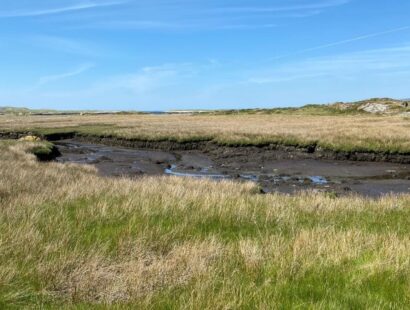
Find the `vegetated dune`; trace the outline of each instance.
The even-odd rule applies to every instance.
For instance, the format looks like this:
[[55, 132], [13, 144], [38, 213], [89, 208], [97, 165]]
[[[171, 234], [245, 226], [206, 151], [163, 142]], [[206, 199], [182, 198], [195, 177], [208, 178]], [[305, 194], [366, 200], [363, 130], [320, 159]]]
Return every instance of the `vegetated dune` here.
[[392, 115], [405, 114], [410, 112], [410, 100], [400, 100], [389, 98], [374, 98], [355, 102], [339, 102], [327, 104], [309, 104], [301, 107], [269, 108], [240, 109], [203, 111], [174, 111], [174, 113], [190, 113], [218, 115], [247, 114], [271, 114], [294, 115], [355, 115], [360, 114], [364, 115], [368, 114], [387, 115]]
[[29, 151], [40, 146], [39, 142], [1, 141], [0, 150], [0, 307], [53, 308], [87, 308], [98, 305], [105, 307], [112, 305], [127, 308], [186, 308], [209, 309], [232, 308], [406, 308], [410, 301], [408, 290], [410, 283], [410, 195], [388, 196], [374, 201], [354, 196], [341, 198], [307, 192], [294, 196], [278, 195], [260, 195], [255, 185], [250, 183], [239, 184], [228, 181], [217, 182], [169, 177], [143, 178], [137, 180], [104, 178], [98, 177], [92, 168], [69, 164], [41, 163]]
[[311, 104], [299, 107], [286, 108], [263, 108], [212, 110], [176, 110], [152, 112], [126, 111], [107, 111], [87, 110], [79, 111], [71, 110], [65, 111], [41, 109], [32, 109], [16, 107], [0, 107], [0, 114], [25, 116], [30, 115], [103, 115], [107, 114], [126, 115], [151, 114], [177, 114], [181, 115], [188, 114], [227, 115], [234, 114], [278, 114], [315, 115], [344, 115], [367, 114], [377, 114], [381, 115], [385, 114], [390, 115], [410, 113], [410, 99], [405, 99], [401, 100], [389, 98], [374, 98], [355, 102], [339, 102], [328, 104]]

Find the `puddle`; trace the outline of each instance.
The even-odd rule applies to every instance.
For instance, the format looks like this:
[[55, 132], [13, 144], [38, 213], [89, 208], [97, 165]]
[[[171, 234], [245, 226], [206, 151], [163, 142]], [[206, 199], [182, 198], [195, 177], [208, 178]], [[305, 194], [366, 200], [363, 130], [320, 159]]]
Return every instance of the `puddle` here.
[[310, 176], [309, 178], [314, 184], [323, 185], [327, 184], [329, 182], [326, 179], [326, 178], [319, 176]]
[[180, 172], [176, 171], [177, 167], [176, 165], [171, 165], [171, 167], [166, 169], [165, 170], [165, 174], [175, 176], [183, 177], [200, 178], [206, 178], [218, 180], [223, 179], [230, 179], [231, 177], [227, 175], [217, 174], [212, 174], [208, 173], [209, 169], [206, 168], [202, 169], [200, 173], [196, 173]]
[[249, 175], [241, 174], [238, 176], [242, 179], [251, 181], [256, 182], [260, 181], [259, 180], [259, 177], [256, 175]]
[[302, 190], [310, 190], [331, 192], [342, 195], [356, 193], [373, 197], [377, 197], [391, 193], [410, 193], [410, 165], [386, 163], [340, 161], [305, 159], [279, 159], [275, 157], [274, 151], [254, 154], [226, 154], [222, 152], [216, 152], [184, 151], [170, 152], [151, 150], [142, 150], [84, 143], [72, 140], [65, 140], [56, 143], [62, 155], [57, 161], [94, 165], [102, 176], [121, 176], [138, 177], [142, 175], [166, 175], [201, 179], [206, 178], [217, 180], [231, 179], [240, 182], [257, 182], [265, 192], [273, 192], [292, 193]]

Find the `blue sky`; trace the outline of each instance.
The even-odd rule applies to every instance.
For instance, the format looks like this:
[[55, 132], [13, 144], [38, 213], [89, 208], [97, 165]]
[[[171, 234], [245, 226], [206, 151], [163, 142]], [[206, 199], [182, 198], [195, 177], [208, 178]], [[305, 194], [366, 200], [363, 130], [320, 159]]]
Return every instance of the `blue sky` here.
[[103, 0], [1, 0], [0, 7], [0, 105], [63, 109], [104, 109], [153, 110], [235, 108], [293, 106], [380, 97], [410, 98], [410, 0], [383, 1], [361, 0]]

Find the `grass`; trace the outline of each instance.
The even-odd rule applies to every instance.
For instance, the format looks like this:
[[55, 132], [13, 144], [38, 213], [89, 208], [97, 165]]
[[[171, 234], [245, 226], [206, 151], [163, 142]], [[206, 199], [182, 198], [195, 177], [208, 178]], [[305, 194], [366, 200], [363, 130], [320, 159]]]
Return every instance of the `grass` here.
[[204, 112], [200, 112], [203, 113], [213, 115], [226, 115], [241, 114], [245, 115], [266, 114], [296, 115], [334, 116], [364, 115], [369, 114], [362, 109], [369, 104], [380, 104], [388, 106], [388, 111], [380, 114], [389, 114], [391, 115], [410, 112], [410, 102], [405, 100], [398, 100], [390, 98], [372, 98], [366, 100], [348, 103], [342, 102], [338, 102], [331, 104], [309, 104], [301, 107], [283, 108], [259, 109], [226, 110], [219, 110]]
[[339, 198], [308, 192], [293, 196], [276, 194], [260, 195], [256, 186], [251, 183], [217, 182], [168, 177], [147, 177], [136, 180], [99, 177], [92, 167], [53, 163], [39, 163], [31, 153], [40, 143], [0, 141], [0, 308], [89, 309], [122, 308], [169, 309], [179, 308], [210, 309], [300, 308], [323, 309], [405, 309], [410, 303], [410, 195], [388, 196], [375, 200], [355, 196]]
[[284, 108], [262, 109], [253, 109], [231, 110], [220, 110], [204, 112], [200, 112], [203, 114], [214, 115], [276, 115], [291, 115], [324, 116], [347, 115], [365, 115], [367, 113], [354, 108], [348, 109], [340, 109], [332, 105], [310, 104], [302, 107], [294, 108]]
[[52, 156], [53, 152], [55, 152], [55, 147], [53, 143], [46, 141], [40, 141], [36, 143], [29, 142], [25, 141], [9, 140], [2, 140], [1, 143], [3, 147], [18, 147], [20, 146], [25, 148], [26, 152], [35, 155], [36, 158], [42, 160], [46, 160]]
[[48, 135], [75, 132], [84, 135], [132, 140], [189, 142], [196, 141], [211, 141], [218, 144], [235, 146], [242, 145], [264, 145], [275, 144], [304, 147], [313, 145], [326, 150], [352, 152], [373, 152], [377, 153], [410, 154], [410, 125], [409, 118], [404, 116], [346, 115], [331, 116], [319, 115], [167, 115], [163, 116], [145, 115], [88, 115], [86, 116], [0, 116], [0, 132], [30, 132], [40, 135]]
[[52, 154], [54, 151], [54, 145], [51, 143], [46, 141], [42, 141], [39, 145], [34, 146], [30, 151], [32, 153], [38, 158], [41, 159], [49, 158]]

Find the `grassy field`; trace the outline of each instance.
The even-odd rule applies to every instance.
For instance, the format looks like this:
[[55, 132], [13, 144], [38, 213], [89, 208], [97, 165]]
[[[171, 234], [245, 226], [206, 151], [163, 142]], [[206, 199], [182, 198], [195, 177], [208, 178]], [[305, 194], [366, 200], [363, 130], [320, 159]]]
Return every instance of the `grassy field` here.
[[410, 153], [410, 118], [402, 116], [359, 115], [336, 115], [332, 116], [308, 115], [163, 115], [159, 116], [147, 115], [108, 115], [66, 116], [0, 116], [0, 132], [19, 131], [31, 131], [39, 135], [62, 132], [77, 132], [84, 135], [107, 136], [128, 139], [156, 141], [176, 141], [180, 142], [199, 141], [211, 141], [224, 145], [253, 145], [278, 144], [294, 146], [315, 145], [323, 149], [335, 151], [395, 153]]
[[[93, 168], [69, 164], [41, 163], [30, 153], [42, 143], [0, 141], [0, 308], [84, 309], [95, 308], [200, 309], [308, 308], [315, 309], [406, 309], [410, 303], [410, 195], [390, 196], [375, 200], [354, 197], [334, 198], [324, 194], [304, 193], [296, 196], [260, 195], [255, 185], [167, 177], [131, 179], [98, 178]], [[387, 120], [374, 118], [366, 121], [384, 124]], [[119, 134], [134, 134], [128, 129], [120, 129]], [[190, 118], [182, 118], [187, 126], [192, 126]], [[141, 117], [123, 122], [140, 123]], [[211, 127], [209, 117], [201, 121]], [[30, 119], [31, 125], [43, 125]], [[147, 118], [159, 122], [160, 118]], [[363, 125], [358, 121], [355, 128]], [[239, 128], [229, 127], [233, 132]]]

